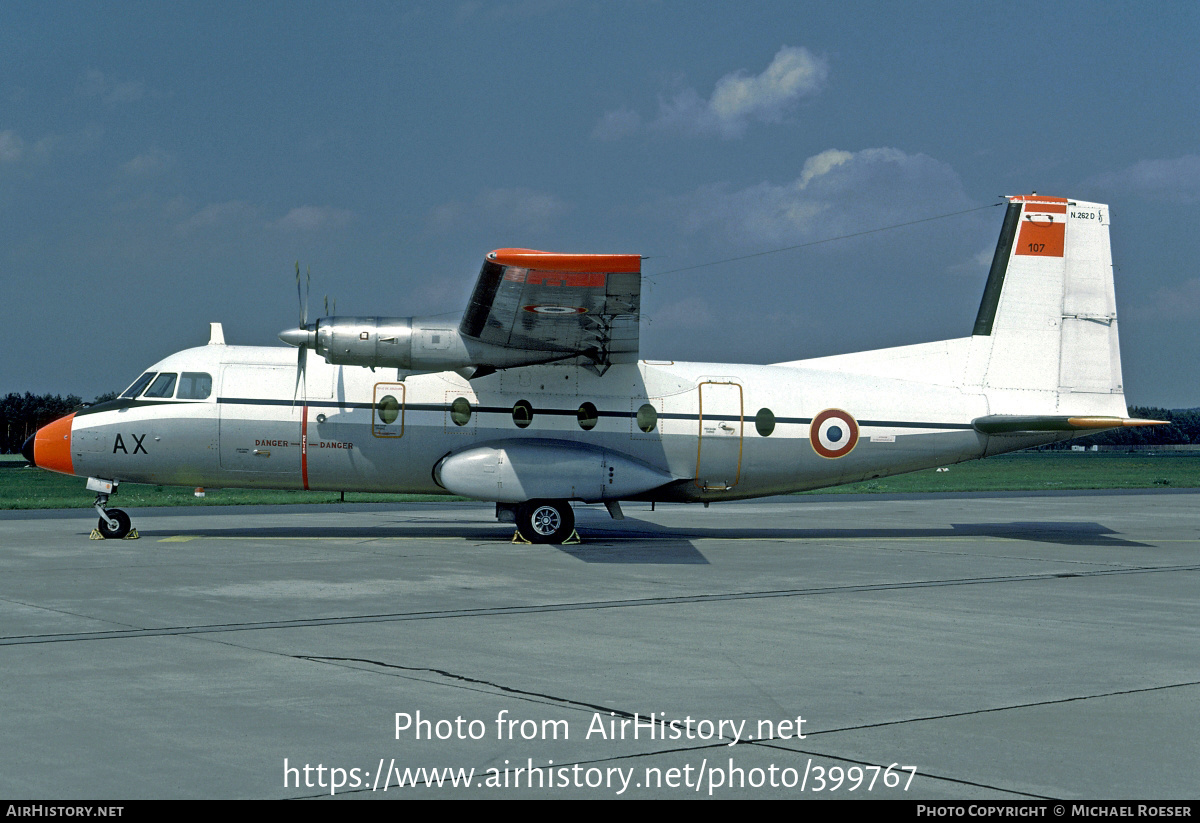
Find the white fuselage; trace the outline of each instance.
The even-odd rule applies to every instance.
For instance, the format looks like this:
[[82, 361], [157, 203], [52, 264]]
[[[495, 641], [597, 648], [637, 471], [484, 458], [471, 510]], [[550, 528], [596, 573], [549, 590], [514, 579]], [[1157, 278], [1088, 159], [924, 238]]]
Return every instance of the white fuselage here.
[[[574, 453], [618, 460], [660, 475], [651, 488], [629, 485], [611, 491], [611, 499], [694, 500], [735, 499], [818, 488], [962, 461], [1062, 438], [1060, 434], [990, 437], [975, 431], [970, 421], [988, 413], [986, 397], [952, 385], [806, 368], [802, 363], [770, 366], [646, 361], [611, 367], [601, 376], [583, 367], [550, 365], [513, 368], [470, 381], [453, 372], [399, 376], [396, 371], [331, 365], [311, 357], [298, 391], [294, 349], [213, 345], [178, 352], [150, 368], [157, 373], [211, 375], [213, 388], [206, 399], [121, 400], [77, 413], [72, 428], [73, 474], [132, 482], [201, 486], [460, 494], [481, 499], [505, 500], [503, 450], [496, 470], [485, 466], [468, 487], [443, 487], [437, 470], [446, 457], [491, 444], [510, 448], [552, 442], [565, 462]], [[813, 419], [826, 410], [839, 410], [858, 423], [857, 443], [838, 457], [821, 456], [811, 437]], [[592, 502], [610, 497], [585, 484], [557, 495]], [[841, 424], [831, 432], [844, 445], [849, 434]], [[543, 463], [538, 471], [553, 473], [554, 466]], [[499, 489], [489, 485], [494, 470]]]

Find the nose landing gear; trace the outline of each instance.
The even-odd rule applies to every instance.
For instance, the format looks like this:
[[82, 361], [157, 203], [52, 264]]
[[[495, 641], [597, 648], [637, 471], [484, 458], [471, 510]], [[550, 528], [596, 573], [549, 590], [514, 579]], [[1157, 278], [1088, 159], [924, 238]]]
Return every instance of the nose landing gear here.
[[93, 508], [100, 514], [97, 529], [92, 532], [93, 539], [135, 539], [139, 536], [136, 530], [132, 528], [131, 520], [127, 513], [119, 509], [107, 509], [106, 505], [110, 495], [102, 492], [97, 494]]

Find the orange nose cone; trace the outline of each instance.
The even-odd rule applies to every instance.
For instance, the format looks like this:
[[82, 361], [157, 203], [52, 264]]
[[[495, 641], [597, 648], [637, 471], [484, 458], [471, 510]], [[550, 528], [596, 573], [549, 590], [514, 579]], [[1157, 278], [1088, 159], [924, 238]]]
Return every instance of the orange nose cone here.
[[74, 413], [46, 425], [37, 431], [34, 444], [35, 465], [40, 468], [67, 474], [74, 474], [71, 450], [71, 436]]

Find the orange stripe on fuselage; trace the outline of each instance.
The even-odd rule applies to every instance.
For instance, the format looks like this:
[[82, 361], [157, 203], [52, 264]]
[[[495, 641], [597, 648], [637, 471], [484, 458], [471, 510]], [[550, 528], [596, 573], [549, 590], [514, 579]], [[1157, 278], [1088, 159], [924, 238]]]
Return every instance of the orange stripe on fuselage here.
[[34, 447], [34, 461], [37, 467], [66, 474], [74, 474], [71, 450], [71, 437], [74, 412], [41, 428], [36, 432]]

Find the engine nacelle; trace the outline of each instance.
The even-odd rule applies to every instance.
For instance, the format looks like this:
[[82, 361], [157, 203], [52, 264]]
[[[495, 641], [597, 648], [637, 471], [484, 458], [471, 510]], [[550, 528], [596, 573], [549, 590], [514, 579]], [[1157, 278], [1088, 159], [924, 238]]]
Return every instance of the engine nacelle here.
[[337, 317], [321, 318], [311, 334], [311, 348], [331, 364], [391, 368], [422, 372], [433, 372], [461, 368], [472, 364], [472, 356], [459, 333], [456, 323], [429, 318]]
[[577, 353], [546, 350], [533, 350], [493, 345], [462, 335], [456, 323], [436, 318], [326, 317], [306, 326], [285, 330], [278, 337], [290, 345], [313, 350], [331, 364], [381, 368], [395, 368], [409, 372], [421, 373], [482, 368], [494, 369], [561, 361], [572, 358]]

